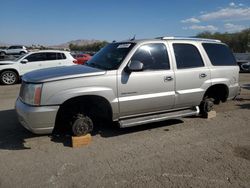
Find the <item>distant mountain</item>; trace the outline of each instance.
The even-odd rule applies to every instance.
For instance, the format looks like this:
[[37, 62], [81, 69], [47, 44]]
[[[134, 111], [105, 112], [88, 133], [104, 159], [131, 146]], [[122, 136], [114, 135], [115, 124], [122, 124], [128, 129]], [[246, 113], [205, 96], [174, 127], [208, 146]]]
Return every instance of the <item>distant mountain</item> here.
[[57, 45], [49, 46], [51, 48], [64, 49], [69, 48], [69, 45], [72, 44], [80, 46], [82, 46], [95, 43], [96, 42], [103, 42], [100, 40], [93, 40], [95, 39], [89, 40], [84, 39], [80, 39], [78, 40], [73, 40], [66, 43], [61, 44]]

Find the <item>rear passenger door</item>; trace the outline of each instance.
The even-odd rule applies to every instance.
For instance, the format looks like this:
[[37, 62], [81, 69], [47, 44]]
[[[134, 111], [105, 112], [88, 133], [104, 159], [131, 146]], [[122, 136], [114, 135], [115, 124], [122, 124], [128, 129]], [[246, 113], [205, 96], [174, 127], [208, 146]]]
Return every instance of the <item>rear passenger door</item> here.
[[46, 55], [46, 60], [42, 63], [42, 67], [44, 68], [48, 68], [55, 67], [59, 65], [59, 61], [57, 59], [57, 53], [53, 52], [47, 52], [45, 53]]
[[175, 107], [178, 108], [194, 106], [199, 105], [202, 99], [206, 89], [211, 85], [210, 78], [211, 78], [210, 69], [206, 65], [204, 59], [201, 54], [199, 48], [198, 48], [200, 44], [194, 43], [188, 43], [172, 42], [172, 48], [174, 56], [175, 62], [175, 76], [176, 98]]
[[66, 58], [64, 54], [63, 53], [55, 52], [47, 52], [45, 53], [46, 59], [43, 63], [42, 61], [42, 67], [45, 68], [49, 68], [53, 67], [62, 66], [66, 64], [65, 61]]

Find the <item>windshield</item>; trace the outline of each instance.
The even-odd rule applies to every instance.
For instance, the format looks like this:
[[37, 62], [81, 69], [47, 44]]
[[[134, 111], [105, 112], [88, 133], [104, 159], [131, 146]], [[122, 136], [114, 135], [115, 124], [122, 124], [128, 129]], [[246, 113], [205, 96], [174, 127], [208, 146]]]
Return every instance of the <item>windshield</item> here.
[[112, 43], [107, 45], [96, 54], [86, 63], [85, 64], [85, 65], [105, 70], [114, 70], [118, 68], [124, 59], [133, 47], [136, 44], [134, 43]]
[[17, 62], [18, 61], [24, 57], [24, 56], [28, 54], [24, 54], [15, 59], [13, 61]]

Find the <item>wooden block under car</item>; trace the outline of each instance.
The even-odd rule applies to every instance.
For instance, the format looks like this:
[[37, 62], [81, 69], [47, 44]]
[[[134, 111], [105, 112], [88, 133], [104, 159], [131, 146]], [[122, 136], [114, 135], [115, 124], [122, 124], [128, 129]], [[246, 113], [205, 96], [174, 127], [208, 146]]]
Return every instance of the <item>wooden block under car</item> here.
[[211, 111], [206, 114], [208, 115], [205, 115], [205, 118], [209, 119], [217, 117], [216, 116], [216, 111], [214, 110]]
[[90, 134], [86, 134], [88, 135], [80, 136], [72, 136], [72, 147], [74, 148], [83, 146], [87, 145], [91, 142], [92, 138]]

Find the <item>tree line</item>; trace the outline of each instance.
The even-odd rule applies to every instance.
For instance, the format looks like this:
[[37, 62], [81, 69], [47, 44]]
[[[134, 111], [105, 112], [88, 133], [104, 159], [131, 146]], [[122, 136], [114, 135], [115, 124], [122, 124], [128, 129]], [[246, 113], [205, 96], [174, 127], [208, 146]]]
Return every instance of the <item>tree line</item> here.
[[106, 41], [102, 41], [100, 42], [96, 42], [91, 44], [81, 45], [71, 44], [73, 43], [69, 44], [69, 49], [72, 51], [81, 51], [96, 52], [98, 51], [106, 45], [109, 43]]
[[196, 36], [196, 37], [201, 38], [215, 39], [220, 40], [224, 43], [225, 43], [231, 48], [233, 52], [238, 53], [243, 53], [250, 52], [250, 28], [234, 33], [223, 33], [215, 32], [217, 33], [205, 32], [201, 33]]

